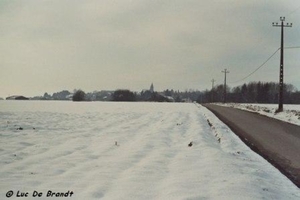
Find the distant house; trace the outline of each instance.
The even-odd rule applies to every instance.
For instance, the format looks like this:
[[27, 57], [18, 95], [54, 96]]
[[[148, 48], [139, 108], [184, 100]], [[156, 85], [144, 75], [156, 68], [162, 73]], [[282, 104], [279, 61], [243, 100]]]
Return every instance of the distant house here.
[[161, 93], [154, 92], [151, 98], [150, 100], [149, 98], [149, 101], [160, 102], [175, 102], [175, 101], [172, 97], [166, 96]]
[[14, 96], [7, 97], [6, 100], [29, 100], [29, 98], [22, 96], [18, 95], [14, 95]]

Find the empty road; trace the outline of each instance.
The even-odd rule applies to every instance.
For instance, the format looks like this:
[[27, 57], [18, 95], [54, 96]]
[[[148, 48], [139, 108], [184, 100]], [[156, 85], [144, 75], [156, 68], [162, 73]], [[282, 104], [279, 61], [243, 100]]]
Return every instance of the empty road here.
[[274, 119], [254, 113], [244, 111], [237, 109], [209, 104], [203, 105], [210, 110], [222, 121], [231, 128], [233, 132], [237, 135], [253, 150], [258, 153], [276, 167], [300, 188], [300, 126], [294, 125]]

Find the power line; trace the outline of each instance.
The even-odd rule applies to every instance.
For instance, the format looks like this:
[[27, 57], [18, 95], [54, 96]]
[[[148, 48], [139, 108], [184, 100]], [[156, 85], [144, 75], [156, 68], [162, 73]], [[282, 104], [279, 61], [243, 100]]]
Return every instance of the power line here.
[[279, 47], [267, 60], [256, 69], [245, 77], [239, 80], [232, 82], [229, 83], [236, 83], [242, 81], [246, 79], [252, 75], [261, 68], [275, 55], [280, 49]]
[[[245, 77], [236, 81], [232, 82], [229, 83], [236, 83], [242, 81], [246, 79], [252, 75], [261, 68], [275, 55], [281, 48], [278, 48], [265, 62], [252, 72]], [[292, 47], [284, 47], [284, 49], [296, 49], [300, 48], [300, 46], [296, 46]]]
[[295, 49], [300, 48], [300, 46], [297, 46], [293, 47], [284, 47], [284, 49]]
[[[239, 80], [232, 82], [228, 82], [231, 83], [236, 83], [242, 81], [246, 79], [252, 75], [261, 68], [276, 54], [281, 48], [278, 48], [265, 62], [252, 72], [245, 77]], [[289, 16], [294, 13], [300, 9], [300, 6], [298, 7], [294, 10], [287, 14], [289, 15], [286, 16]], [[293, 47], [284, 47], [284, 49], [296, 49], [300, 48], [300, 46], [297, 46]], [[272, 30], [268, 31], [271, 32], [271, 31]], [[261, 37], [260, 39], [262, 39]]]

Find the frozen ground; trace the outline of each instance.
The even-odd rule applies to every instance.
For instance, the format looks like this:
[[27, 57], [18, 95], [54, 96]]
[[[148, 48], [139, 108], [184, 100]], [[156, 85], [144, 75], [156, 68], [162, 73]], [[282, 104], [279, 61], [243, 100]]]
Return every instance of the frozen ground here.
[[249, 104], [229, 103], [225, 104], [217, 103], [217, 105], [232, 107], [240, 109], [258, 113], [262, 115], [263, 115], [287, 122], [298, 125], [300, 125], [300, 105], [291, 105], [293, 104], [287, 105], [283, 105], [284, 109], [284, 111], [279, 113], [274, 112], [278, 109], [278, 104]]
[[[222, 123], [210, 112], [205, 108], [197, 104], [153, 103], [81, 103], [67, 102], [1, 101], [0, 109], [0, 199], [6, 199], [7, 191], [12, 191], [14, 200], [19, 195], [28, 193], [26, 199], [38, 199], [32, 197], [34, 191], [40, 192], [40, 199], [52, 199], [46, 197], [49, 190], [53, 192], [73, 192], [71, 199], [219, 199], [300, 199], [300, 190], [276, 169], [246, 146]], [[192, 140], [193, 146], [187, 146]]]

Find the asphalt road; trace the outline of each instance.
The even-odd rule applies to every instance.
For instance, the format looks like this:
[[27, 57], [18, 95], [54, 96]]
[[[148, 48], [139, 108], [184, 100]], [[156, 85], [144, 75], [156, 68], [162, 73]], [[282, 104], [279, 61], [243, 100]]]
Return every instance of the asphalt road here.
[[211, 103], [202, 105], [206, 107], [210, 110], [222, 121], [231, 128], [233, 132], [237, 135], [253, 150], [262, 156], [277, 168], [300, 188], [300, 126], [295, 125], [284, 122], [264, 116], [258, 114], [227, 107], [212, 105]]

